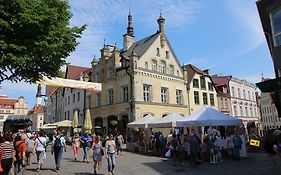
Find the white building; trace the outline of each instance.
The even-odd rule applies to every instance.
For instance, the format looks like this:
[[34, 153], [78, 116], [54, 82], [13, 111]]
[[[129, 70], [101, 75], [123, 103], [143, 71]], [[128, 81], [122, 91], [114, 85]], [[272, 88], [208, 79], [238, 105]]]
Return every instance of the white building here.
[[281, 128], [281, 118], [278, 118], [278, 115], [277, 110], [273, 101], [272, 97], [272, 93], [261, 93], [261, 118], [260, 123], [261, 121], [261, 127], [263, 131], [267, 131], [274, 128]]
[[[90, 92], [82, 90], [69, 88], [46, 87], [47, 101], [46, 105], [47, 109], [45, 113], [45, 123], [53, 123], [58, 121], [67, 120], [73, 120], [73, 115], [76, 110], [78, 113], [78, 118], [79, 122], [78, 126], [82, 126], [84, 123], [84, 110], [88, 109], [90, 105], [89, 106], [90, 98]], [[78, 66], [68, 65], [66, 69], [65, 76], [66, 79], [71, 79], [75, 80], [88, 81], [90, 73], [90, 68], [82, 67]]]
[[241, 80], [233, 77], [232, 76], [229, 82], [230, 94], [232, 111], [232, 115], [243, 120], [244, 125], [247, 126], [247, 122], [255, 122], [255, 124], [258, 124], [259, 118], [255, 93], [256, 87], [254, 84], [250, 83], [245, 80]]
[[26, 102], [23, 96], [22, 96], [17, 99], [7, 97], [9, 96], [4, 95], [0, 95], [0, 131], [4, 131], [3, 130], [4, 121], [6, 121], [7, 117], [11, 115], [27, 115], [28, 107], [28, 102]]

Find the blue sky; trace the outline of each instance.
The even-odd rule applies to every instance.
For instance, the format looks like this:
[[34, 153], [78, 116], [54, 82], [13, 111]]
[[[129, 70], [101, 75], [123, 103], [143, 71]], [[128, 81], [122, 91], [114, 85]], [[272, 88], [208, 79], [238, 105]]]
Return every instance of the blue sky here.
[[[70, 0], [70, 4], [73, 15], [71, 22], [72, 26], [87, 24], [88, 26], [81, 39], [79, 39], [80, 44], [72, 54], [67, 59], [68, 62], [74, 65], [90, 67], [90, 63], [94, 56], [99, 57], [101, 49], [105, 40], [106, 44], [117, 44], [118, 48], [122, 48], [122, 35], [126, 32], [127, 22], [127, 17], [130, 3], [136, 42], [141, 39], [156, 32], [158, 28], [157, 20], [161, 9], [163, 17], [166, 19], [165, 28], [165, 32], [181, 64], [193, 64], [202, 69], [210, 69], [212, 75], [216, 74], [231, 75], [241, 79], [245, 79], [250, 82], [254, 83], [260, 81], [262, 71], [265, 77], [274, 77], [273, 67], [269, 52], [262, 29], [255, 2], [257, 0], [215, 0], [217, 1], [203, 0], [137, 0], [105, 0]], [[0, 94], [5, 94], [13, 98], [17, 98], [22, 95], [29, 103], [29, 109], [35, 104], [36, 85], [31, 85], [24, 83], [16, 83], [5, 82], [1, 84]]]

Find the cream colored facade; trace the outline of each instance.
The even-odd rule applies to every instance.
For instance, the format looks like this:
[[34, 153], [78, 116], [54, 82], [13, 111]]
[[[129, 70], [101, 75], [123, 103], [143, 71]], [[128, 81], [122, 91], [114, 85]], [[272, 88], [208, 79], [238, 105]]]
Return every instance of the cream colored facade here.
[[260, 121], [261, 127], [263, 131], [267, 131], [271, 129], [278, 128], [280, 128], [281, 126], [281, 118], [278, 118], [278, 115], [277, 110], [271, 96], [271, 93], [261, 93], [261, 119]]
[[[124, 39], [124, 48], [120, 50], [115, 46], [108, 45], [101, 49], [101, 57], [98, 61], [93, 59], [92, 66], [92, 81], [102, 83], [102, 91], [93, 93], [91, 97], [91, 112], [95, 126], [100, 126], [104, 128], [110, 128], [109, 132], [113, 130], [126, 130], [127, 123], [143, 117], [149, 113], [159, 118], [163, 117], [172, 112], [177, 112], [183, 115], [188, 114], [188, 106], [186, 85], [183, 76], [183, 72], [179, 63], [164, 33], [164, 19], [161, 15], [158, 20], [159, 30], [154, 34], [134, 43], [129, 43], [134, 41], [133, 30], [127, 31], [127, 34], [123, 35]], [[130, 25], [130, 17], [129, 22]]]
[[194, 66], [190, 64], [183, 67], [185, 72], [185, 79], [188, 83], [188, 96], [189, 97], [185, 98], [189, 100], [190, 107], [189, 108], [190, 114], [191, 114], [201, 109], [205, 106], [213, 107], [214, 109], [219, 110], [218, 107], [218, 101], [217, 92], [215, 86], [210, 77], [207, 70], [206, 71], [206, 72], [201, 70]]

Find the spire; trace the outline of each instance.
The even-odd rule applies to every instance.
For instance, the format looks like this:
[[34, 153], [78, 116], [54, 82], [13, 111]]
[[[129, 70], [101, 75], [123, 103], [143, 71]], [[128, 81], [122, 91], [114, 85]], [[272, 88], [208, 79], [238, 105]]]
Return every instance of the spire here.
[[37, 90], [36, 97], [41, 97], [41, 84], [38, 84]]
[[162, 13], [160, 10], [160, 15], [158, 20], [157, 21], [159, 25], [159, 31], [160, 33], [164, 33], [164, 26], [165, 20], [162, 15]]
[[129, 9], [128, 22], [127, 33], [128, 35], [133, 37], [134, 35], [134, 33], [132, 23], [132, 19], [131, 12]]

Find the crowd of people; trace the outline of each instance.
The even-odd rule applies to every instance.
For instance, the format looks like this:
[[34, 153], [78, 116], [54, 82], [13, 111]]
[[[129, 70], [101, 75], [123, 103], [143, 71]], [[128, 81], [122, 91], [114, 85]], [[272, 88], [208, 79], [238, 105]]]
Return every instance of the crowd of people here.
[[[42, 131], [33, 132], [26, 130], [15, 133], [10, 132], [0, 133], [0, 160], [3, 171], [0, 174], [5, 175], [11, 174], [14, 175], [19, 173], [23, 167], [30, 166], [35, 159], [37, 163], [37, 173], [41, 170], [44, 165], [45, 160], [47, 159], [46, 152], [48, 148], [48, 145], [51, 145], [50, 150], [52, 155], [54, 155], [54, 160], [55, 166], [54, 171], [56, 172], [60, 170], [63, 151], [67, 152], [66, 140], [61, 131], [58, 127], [49, 137], [46, 132]], [[101, 163], [104, 156], [107, 160], [108, 164], [108, 174], [114, 175], [114, 170], [116, 163], [116, 156], [122, 152], [122, 146], [124, 143], [124, 139], [121, 132], [114, 136], [110, 133], [107, 137], [102, 137], [98, 135], [86, 133], [80, 137], [76, 132], [72, 140], [72, 147], [74, 160], [78, 162], [78, 153], [81, 147], [84, 153], [82, 161], [88, 163], [91, 158], [94, 162], [93, 169], [93, 174], [101, 174]]]

